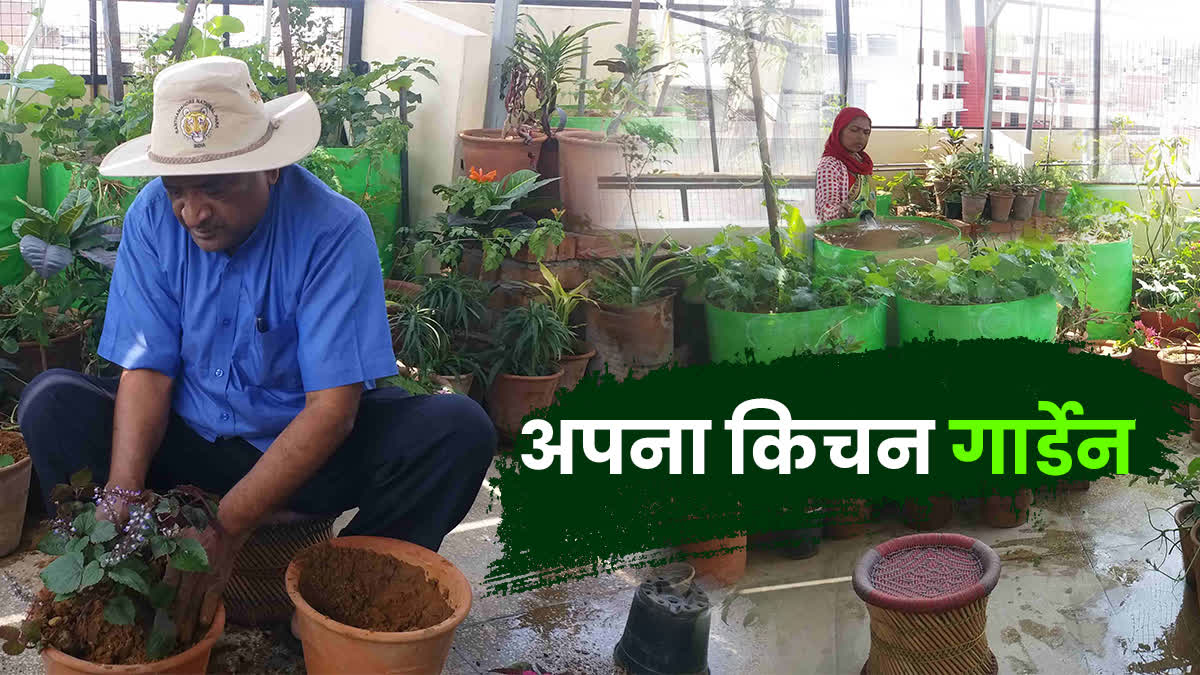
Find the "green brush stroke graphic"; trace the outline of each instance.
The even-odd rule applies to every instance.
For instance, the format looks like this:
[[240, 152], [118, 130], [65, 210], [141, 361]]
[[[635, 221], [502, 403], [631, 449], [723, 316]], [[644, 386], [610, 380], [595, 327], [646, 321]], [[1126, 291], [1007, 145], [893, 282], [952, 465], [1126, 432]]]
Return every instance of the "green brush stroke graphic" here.
[[[1083, 469], [1076, 460], [1068, 474], [1052, 478], [1037, 471], [1037, 441], [1049, 431], [1027, 432], [1028, 475], [992, 475], [990, 446], [976, 462], [962, 463], [953, 456], [952, 445], [970, 443], [970, 432], [947, 429], [947, 420], [1051, 420], [1037, 408], [1040, 401], [1081, 403], [1083, 420], [1135, 420], [1129, 446], [1129, 475], [1151, 476], [1176, 467], [1163, 440], [1188, 430], [1188, 421], [1171, 407], [1188, 402], [1188, 394], [1137, 370], [1130, 362], [1087, 353], [1069, 354], [1067, 345], [1019, 340], [914, 342], [897, 349], [838, 355], [798, 355], [763, 364], [722, 364], [663, 369], [619, 384], [610, 376], [590, 375], [571, 392], [561, 392], [556, 404], [526, 419], [545, 418], [556, 428], [551, 444], [561, 443], [560, 420], [711, 420], [705, 439], [705, 474], [692, 476], [690, 432], [683, 433], [683, 475], [669, 475], [666, 459], [654, 470], [637, 469], [628, 454], [636, 438], [665, 436], [664, 432], [624, 432], [622, 474], [612, 475], [608, 464], [591, 462], [584, 456], [582, 434], [575, 433], [573, 474], [561, 475], [559, 461], [544, 471], [531, 470], [519, 461], [523, 453], [541, 454], [532, 448], [533, 436], [519, 436], [512, 453], [498, 463], [503, 510], [498, 532], [504, 554], [492, 564], [486, 581], [489, 595], [518, 592], [627, 567], [655, 566], [685, 558], [668, 547], [750, 533], [802, 528], [812, 522], [803, 510], [809, 499], [865, 498], [875, 502], [942, 495], [954, 498], [1013, 494], [1022, 488], [1055, 487], [1060, 480], [1094, 479], [1112, 475], [1115, 458], [1102, 470]], [[771, 398], [787, 406], [793, 420], [930, 419], [937, 423], [929, 438], [929, 474], [917, 476], [914, 461], [896, 471], [881, 466], [875, 451], [884, 435], [872, 434], [870, 474], [833, 467], [820, 434], [854, 434], [848, 431], [810, 432], [818, 450], [812, 467], [785, 475], [757, 468], [752, 457], [753, 440], [767, 432], [745, 431], [745, 474], [731, 475], [732, 436], [724, 426], [740, 403], [755, 398]], [[1072, 431], [1062, 447], [1073, 451], [1083, 440], [1112, 433]], [[1007, 433], [1005, 467], [1012, 471], [1013, 437]], [[597, 432], [597, 450], [608, 448], [608, 432]], [[770, 419], [768, 411], [758, 411], [750, 419]]]

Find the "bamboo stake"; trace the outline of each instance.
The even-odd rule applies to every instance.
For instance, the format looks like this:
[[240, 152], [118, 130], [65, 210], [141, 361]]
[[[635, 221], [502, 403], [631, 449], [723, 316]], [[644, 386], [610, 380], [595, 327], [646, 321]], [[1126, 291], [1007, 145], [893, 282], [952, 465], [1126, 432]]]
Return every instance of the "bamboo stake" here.
[[288, 9], [288, 0], [277, 0], [280, 12], [281, 36], [284, 61], [287, 79], [288, 93], [291, 94], [297, 91], [295, 67], [294, 65], [290, 27], [290, 17]]
[[189, 35], [194, 21], [194, 16], [200, 0], [188, 0], [172, 52], [171, 61], [177, 61], [180, 57]]

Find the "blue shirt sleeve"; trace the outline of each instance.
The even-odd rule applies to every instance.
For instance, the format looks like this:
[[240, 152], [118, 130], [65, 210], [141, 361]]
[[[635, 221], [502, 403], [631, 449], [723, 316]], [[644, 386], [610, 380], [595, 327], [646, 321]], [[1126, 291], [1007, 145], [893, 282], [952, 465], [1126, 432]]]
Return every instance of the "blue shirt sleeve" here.
[[147, 204], [151, 199], [148, 187], [127, 214], [111, 283], [103, 331], [98, 348], [100, 356], [127, 369], [151, 369], [173, 377], [177, 376], [181, 361], [181, 328], [179, 303], [155, 244], [146, 234], [158, 224], [150, 220]]
[[392, 347], [377, 248], [365, 213], [360, 213], [354, 223], [334, 237], [320, 237], [314, 247], [314, 255], [302, 288], [297, 319], [299, 365], [305, 391], [313, 391], [362, 382], [369, 384], [375, 379], [395, 375], [398, 371]]

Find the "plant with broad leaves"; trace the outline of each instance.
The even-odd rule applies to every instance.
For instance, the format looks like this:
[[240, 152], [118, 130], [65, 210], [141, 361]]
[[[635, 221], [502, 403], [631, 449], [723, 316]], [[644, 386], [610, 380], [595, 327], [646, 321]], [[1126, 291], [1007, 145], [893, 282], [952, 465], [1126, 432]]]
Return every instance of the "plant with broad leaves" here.
[[543, 264], [539, 263], [539, 267], [546, 284], [526, 282], [527, 286], [539, 293], [542, 301], [549, 305], [574, 334], [580, 325], [570, 325], [570, 316], [581, 303], [596, 305], [596, 301], [586, 295], [583, 291], [591, 284], [591, 280], [586, 280], [572, 289], [566, 289], [557, 277]]
[[[63, 66], [55, 64], [40, 64], [25, 72], [35, 40], [27, 40], [16, 54], [10, 56], [8, 44], [0, 40], [0, 62], [7, 72], [20, 74], [3, 81], [8, 88], [0, 113], [0, 164], [15, 164], [26, 158], [20, 144], [13, 136], [26, 132], [28, 125], [37, 125], [68, 101], [80, 98], [85, 94], [86, 86], [82, 77], [73, 75]], [[34, 30], [40, 27], [42, 19], [40, 10], [33, 13]], [[45, 103], [34, 101], [40, 96], [49, 100]], [[19, 92], [30, 92], [23, 100]], [[43, 6], [46, 0], [39, 0]]]
[[[390, 63], [372, 62], [368, 71], [361, 75], [347, 69], [334, 74], [317, 77], [306, 75], [305, 88], [317, 104], [322, 119], [321, 145], [328, 147], [356, 147], [366, 141], [372, 129], [388, 120], [401, 120], [414, 111], [422, 99], [412, 88], [418, 75], [434, 83], [438, 81], [431, 69], [435, 62], [423, 58], [399, 56]], [[401, 148], [395, 147], [391, 152], [398, 152]]]
[[72, 476], [69, 485], [57, 485], [51, 494], [57, 508], [51, 531], [37, 544], [40, 551], [57, 557], [39, 574], [45, 588], [30, 608], [26, 621], [19, 627], [0, 629], [5, 653], [16, 654], [27, 648], [52, 646], [80, 659], [89, 660], [71, 631], [70, 611], [80, 611], [95, 599], [103, 600], [103, 620], [114, 626], [139, 626], [145, 633], [146, 654], [131, 655], [139, 661], [163, 659], [190, 645], [178, 645], [175, 627], [180, 617], [172, 616], [176, 588], [166, 582], [168, 568], [183, 572], [209, 572], [208, 556], [199, 542], [185, 533], [204, 530], [216, 519], [217, 503], [211, 496], [193, 487], [179, 487], [163, 493], [145, 492], [128, 503], [128, 518], [121, 524], [97, 515], [107, 506], [105, 489], [93, 484], [89, 470]]
[[6, 454], [0, 454], [0, 468], [11, 466], [15, 464], [15, 458], [13, 455], [5, 453]]
[[1061, 221], [1063, 233], [1093, 243], [1121, 241], [1131, 236], [1133, 224], [1138, 221], [1138, 217], [1126, 202], [1107, 199], [1095, 195], [1079, 183], [1074, 183], [1069, 191], [1063, 208]]
[[77, 255], [109, 269], [114, 267], [116, 259], [115, 245], [120, 241], [120, 230], [108, 224], [118, 220], [118, 216], [95, 217], [96, 206], [90, 191], [82, 189], [70, 192], [53, 215], [44, 208], [34, 206], [17, 197], [18, 201], [26, 207], [29, 217], [14, 220], [12, 229], [19, 242], [0, 248], [0, 261], [17, 249], [28, 265], [44, 280], [61, 272], [73, 263]]

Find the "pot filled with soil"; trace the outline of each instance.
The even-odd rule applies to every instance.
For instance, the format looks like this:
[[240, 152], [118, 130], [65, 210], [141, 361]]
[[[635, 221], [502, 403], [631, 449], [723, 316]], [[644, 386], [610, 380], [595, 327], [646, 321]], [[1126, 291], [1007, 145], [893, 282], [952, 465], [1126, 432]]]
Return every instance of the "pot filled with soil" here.
[[1089, 353], [1099, 355], [1107, 356], [1119, 360], [1131, 360], [1133, 355], [1133, 347], [1117, 347], [1118, 343], [1114, 340], [1088, 340], [1084, 350]]
[[1015, 496], [990, 495], [985, 500], [983, 514], [985, 523], [991, 527], [1002, 528], [1016, 527], [1027, 522], [1029, 515], [1029, 510], [1033, 497], [1032, 488], [1022, 488]]
[[1047, 217], [1054, 218], [1060, 217], [1068, 194], [1068, 190], [1049, 190], [1044, 192], [1045, 198], [1045, 214]]
[[962, 196], [962, 219], [971, 223], [977, 223], [982, 215], [985, 206], [987, 202], [987, 194], [970, 194], [964, 193]]
[[847, 499], [833, 500], [825, 506], [826, 519], [825, 524], [826, 534], [833, 539], [846, 539], [862, 535], [867, 531], [872, 513], [872, 504], [865, 499]]
[[857, 219], [836, 220], [820, 225], [814, 232], [813, 250], [816, 270], [824, 272], [856, 268], [869, 259], [873, 259], [880, 264], [899, 258], [917, 258], [936, 263], [938, 247], [945, 245], [965, 256], [969, 251], [969, 245], [959, 229], [947, 223], [934, 219], [914, 217], [889, 217], [868, 222]]
[[903, 505], [903, 521], [908, 527], [920, 531], [940, 530], [948, 524], [953, 516], [954, 504], [951, 498], [944, 496], [931, 496], [915, 499], [906, 499]]
[[304, 648], [305, 665], [309, 674], [340, 673], [386, 673], [420, 675], [441, 672], [448, 657], [456, 629], [468, 615], [472, 602], [471, 587], [464, 575], [446, 559], [416, 544], [380, 537], [340, 537], [301, 552], [287, 569], [286, 586], [296, 609], [296, 629]]
[[14, 432], [0, 432], [0, 558], [16, 550], [20, 543], [30, 486], [32, 463], [21, 434]]
[[585, 341], [580, 341], [575, 344], [571, 354], [565, 354], [559, 361], [559, 365], [562, 371], [562, 375], [558, 386], [569, 391], [574, 389], [586, 373], [590, 361], [597, 353], [595, 348]]
[[522, 169], [537, 170], [542, 145], [546, 139], [545, 135], [539, 132], [533, 132], [531, 140], [527, 141], [521, 137], [501, 138], [501, 129], [473, 129], [460, 132], [459, 137], [462, 143], [462, 159], [464, 171], [474, 167], [485, 173], [495, 170], [499, 181], [510, 174]]
[[1183, 564], [1182, 568], [1186, 574], [1185, 578], [1188, 585], [1195, 585], [1197, 572], [1195, 562], [1195, 557], [1198, 549], [1196, 543], [1194, 527], [1198, 523], [1194, 511], [1197, 502], [1186, 502], [1179, 505], [1171, 511], [1176, 524]]
[[1158, 354], [1160, 347], [1149, 344], [1134, 346], [1131, 360], [1138, 369], [1147, 374], [1162, 379], [1162, 371], [1161, 362], [1158, 358]]
[[501, 373], [496, 376], [486, 396], [488, 411], [498, 431], [509, 438], [514, 437], [520, 433], [522, 419], [532, 411], [550, 406], [564, 371], [560, 370], [554, 374], [545, 376], [524, 376], [505, 373]]
[[1163, 379], [1170, 384], [1180, 389], [1186, 390], [1185, 376], [1193, 370], [1200, 367], [1200, 346], [1194, 345], [1183, 345], [1164, 348], [1159, 351], [1157, 355], [1160, 365]]
[[1032, 217], [1034, 209], [1037, 204], [1040, 200], [1041, 194], [1040, 190], [1031, 192], [1022, 192], [1015, 194], [1010, 215], [1010, 220], [1022, 222], [1029, 221]]

